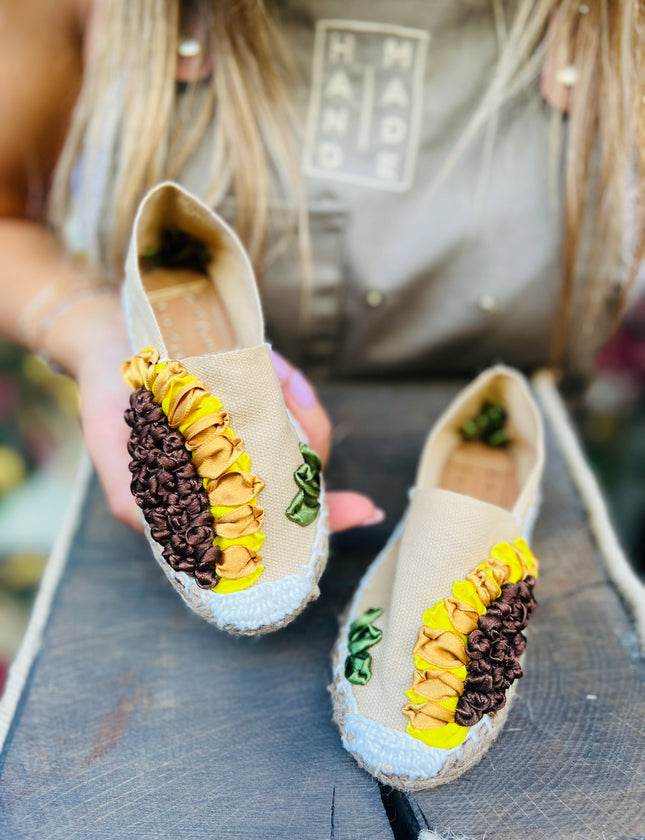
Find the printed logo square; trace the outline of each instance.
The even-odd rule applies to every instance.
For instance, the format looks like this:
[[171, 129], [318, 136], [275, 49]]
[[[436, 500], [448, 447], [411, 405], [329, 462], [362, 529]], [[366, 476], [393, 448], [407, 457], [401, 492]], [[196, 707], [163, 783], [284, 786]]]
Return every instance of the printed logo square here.
[[304, 152], [304, 166], [306, 175], [395, 191], [407, 191], [412, 183], [418, 150], [423, 104], [423, 85], [429, 33], [423, 30], [343, 20], [322, 20], [317, 22], [314, 49], [311, 93]]

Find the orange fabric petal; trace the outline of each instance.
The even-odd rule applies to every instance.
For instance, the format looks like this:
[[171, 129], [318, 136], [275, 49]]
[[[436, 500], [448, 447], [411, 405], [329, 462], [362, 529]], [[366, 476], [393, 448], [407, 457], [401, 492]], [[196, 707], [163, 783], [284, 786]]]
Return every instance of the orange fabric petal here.
[[454, 711], [445, 708], [433, 701], [429, 701], [425, 703], [407, 703], [402, 709], [404, 715], [409, 719], [412, 726], [418, 729], [435, 729], [443, 727], [447, 724], [454, 721]]
[[479, 618], [479, 614], [475, 608], [468, 604], [451, 596], [444, 601], [450, 622], [456, 631], [467, 635], [476, 628]]
[[208, 414], [196, 420], [187, 427], [184, 432], [184, 436], [188, 442], [195, 436], [208, 429], [215, 431], [220, 434], [224, 432], [229, 423], [229, 416], [227, 412], [223, 410], [217, 413]]
[[249, 503], [264, 487], [264, 483], [260, 477], [252, 473], [233, 472], [225, 474], [214, 480], [208, 482], [207, 487], [210, 502], [212, 506], [237, 506]]
[[456, 696], [461, 695], [463, 691], [463, 681], [453, 673], [447, 671], [433, 670], [415, 670], [413, 677], [413, 689], [415, 693], [430, 700], [439, 701], [444, 701]]
[[235, 579], [243, 577], [252, 573], [255, 569], [262, 557], [261, 553], [251, 551], [248, 547], [241, 545], [232, 545], [223, 550], [220, 560], [216, 565], [217, 574], [221, 577], [231, 579]]
[[464, 645], [459, 637], [451, 631], [435, 629], [424, 625], [420, 630], [414, 648], [414, 655], [431, 664], [441, 668], [454, 669], [466, 664], [468, 660]]
[[145, 387], [151, 391], [151, 372], [159, 358], [158, 352], [151, 348], [134, 356], [122, 363], [121, 368], [122, 374], [127, 384], [135, 390], [141, 387]]
[[186, 442], [186, 448], [192, 452], [192, 459], [201, 478], [216, 479], [223, 474], [228, 467], [232, 465], [243, 452], [243, 442], [241, 438], [222, 434], [206, 429]]
[[477, 567], [472, 572], [467, 575], [466, 580], [472, 582], [483, 604], [487, 607], [500, 595], [500, 588], [492, 577], [487, 574], [482, 567]]
[[495, 558], [491, 557], [484, 561], [484, 566], [490, 570], [493, 576], [500, 587], [509, 581], [511, 576], [511, 570], [510, 566]]
[[264, 510], [258, 506], [248, 504], [242, 506], [220, 516], [215, 525], [215, 531], [217, 535], [226, 539], [235, 539], [252, 534], [259, 530], [262, 526], [264, 517]]

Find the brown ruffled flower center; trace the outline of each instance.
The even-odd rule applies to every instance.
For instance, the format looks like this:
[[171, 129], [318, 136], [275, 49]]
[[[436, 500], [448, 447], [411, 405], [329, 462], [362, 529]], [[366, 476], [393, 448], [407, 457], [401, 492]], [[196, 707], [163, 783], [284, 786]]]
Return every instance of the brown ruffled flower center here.
[[455, 722], [464, 726], [471, 726], [480, 721], [484, 714], [497, 711], [504, 707], [506, 700], [506, 691], [514, 681], [523, 675], [519, 660], [525, 649], [526, 641], [522, 631], [526, 626], [536, 604], [533, 595], [536, 578], [529, 576], [522, 581], [505, 584], [499, 597], [479, 620], [477, 628], [470, 633], [466, 647], [466, 652], [469, 658], [463, 690], [455, 711]]
[[175, 571], [184, 572], [195, 579], [201, 588], [210, 589], [218, 583], [219, 579], [216, 569], [222, 553], [220, 548], [213, 545], [213, 517], [210, 511], [208, 498], [181, 435], [170, 427], [162, 408], [155, 404], [151, 392], [142, 387], [134, 391], [130, 398], [130, 407], [125, 414], [125, 420], [132, 430], [127, 448], [132, 459], [129, 466], [132, 475], [131, 490], [150, 528], [153, 539], [162, 546], [164, 558]]

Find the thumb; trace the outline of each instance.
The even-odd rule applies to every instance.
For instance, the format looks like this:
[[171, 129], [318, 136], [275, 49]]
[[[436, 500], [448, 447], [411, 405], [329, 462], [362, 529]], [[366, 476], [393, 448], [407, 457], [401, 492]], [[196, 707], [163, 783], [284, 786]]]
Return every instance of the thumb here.
[[385, 519], [385, 512], [376, 506], [372, 500], [362, 494], [351, 491], [332, 491], [327, 494], [331, 532], [337, 532], [347, 530], [351, 528], [369, 526], [378, 524]]

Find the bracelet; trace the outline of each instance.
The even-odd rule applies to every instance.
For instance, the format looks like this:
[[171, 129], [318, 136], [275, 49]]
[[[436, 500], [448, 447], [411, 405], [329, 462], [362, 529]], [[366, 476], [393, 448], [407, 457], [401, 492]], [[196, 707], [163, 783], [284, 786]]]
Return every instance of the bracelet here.
[[[18, 334], [21, 342], [44, 360], [50, 367], [57, 368], [43, 348], [43, 339], [56, 321], [79, 303], [112, 293], [113, 288], [104, 285], [92, 287], [84, 286], [75, 289], [62, 298], [56, 296], [57, 287], [53, 286], [47, 287], [34, 296], [21, 315], [18, 324]], [[40, 315], [36, 316], [40, 308]]]
[[40, 308], [46, 308], [55, 294], [56, 286], [50, 285], [39, 290], [28, 303], [20, 315], [17, 322], [17, 336], [19, 343], [29, 348], [33, 346], [30, 338], [33, 322], [37, 313]]

